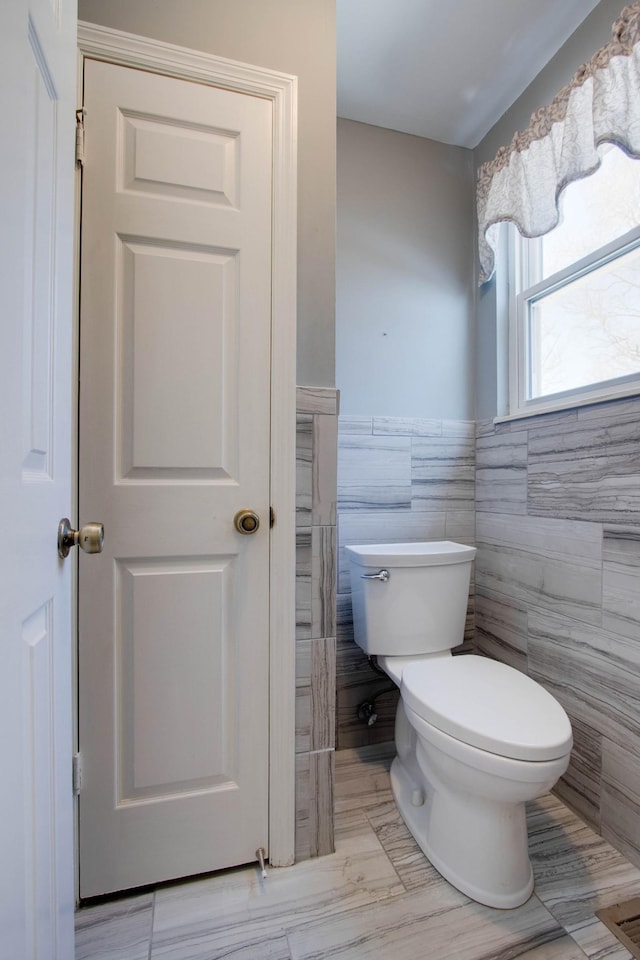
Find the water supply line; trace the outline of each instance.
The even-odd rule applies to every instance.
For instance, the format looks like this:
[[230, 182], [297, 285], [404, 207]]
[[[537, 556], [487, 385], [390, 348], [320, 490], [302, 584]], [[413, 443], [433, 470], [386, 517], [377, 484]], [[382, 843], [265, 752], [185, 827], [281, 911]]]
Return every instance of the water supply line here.
[[[389, 680], [387, 684], [382, 688], [378, 690], [373, 698], [362, 701], [357, 707], [357, 715], [359, 720], [368, 726], [372, 726], [378, 721], [378, 715], [375, 702], [377, 698], [393, 691], [397, 689], [396, 683]], [[388, 679], [386, 672], [379, 666], [375, 654], [368, 656], [368, 663], [372, 670]]]

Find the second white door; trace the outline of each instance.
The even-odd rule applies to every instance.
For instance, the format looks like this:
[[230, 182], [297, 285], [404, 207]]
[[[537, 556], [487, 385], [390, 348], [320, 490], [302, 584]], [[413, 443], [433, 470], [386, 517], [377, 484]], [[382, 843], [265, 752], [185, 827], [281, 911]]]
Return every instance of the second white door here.
[[[79, 735], [84, 777], [80, 797], [80, 894], [87, 897], [251, 861], [258, 847], [268, 848], [269, 540], [272, 104], [267, 100], [88, 59], [85, 65], [86, 153], [83, 182], [81, 290], [80, 518], [105, 523], [104, 554], [81, 559], [79, 575]], [[234, 528], [234, 515], [247, 507], [261, 520], [256, 532], [244, 536]]]

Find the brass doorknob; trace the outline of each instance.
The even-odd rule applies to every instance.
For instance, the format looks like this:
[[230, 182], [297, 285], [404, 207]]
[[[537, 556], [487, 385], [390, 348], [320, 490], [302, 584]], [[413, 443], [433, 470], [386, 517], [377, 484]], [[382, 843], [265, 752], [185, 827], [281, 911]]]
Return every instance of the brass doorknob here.
[[58, 529], [58, 553], [61, 558], [66, 558], [72, 547], [78, 546], [86, 553], [90, 554], [102, 552], [104, 539], [104, 527], [102, 523], [92, 522], [85, 524], [80, 530], [72, 530], [69, 519], [65, 518], [60, 521]]
[[234, 526], [239, 533], [246, 535], [254, 534], [258, 530], [260, 523], [259, 517], [254, 511], [247, 509], [242, 509], [235, 514], [234, 521]]

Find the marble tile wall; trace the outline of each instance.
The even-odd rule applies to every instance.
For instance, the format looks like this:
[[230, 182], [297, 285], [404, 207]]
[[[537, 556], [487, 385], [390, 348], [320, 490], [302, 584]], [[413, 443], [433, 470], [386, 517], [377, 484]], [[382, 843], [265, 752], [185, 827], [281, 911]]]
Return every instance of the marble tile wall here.
[[336, 479], [338, 395], [336, 390], [299, 387], [297, 391], [296, 504], [296, 861], [326, 854], [334, 851], [333, 816], [333, 792], [335, 729], [336, 630], [335, 623], [336, 537]]
[[[338, 554], [337, 639], [337, 748], [355, 748], [392, 739], [397, 693], [388, 678], [376, 675], [353, 640], [349, 571], [344, 548], [347, 544], [449, 539], [472, 544], [474, 540], [475, 424], [471, 422], [397, 418], [340, 416], [338, 437]], [[362, 701], [375, 698], [378, 720], [372, 727], [358, 720], [357, 707]], [[473, 642], [473, 584], [469, 604], [465, 642], [468, 647]]]
[[556, 791], [633, 862], [640, 865], [640, 398], [500, 424], [477, 424], [476, 467], [476, 650], [511, 664], [539, 680], [560, 700], [572, 719], [575, 743], [572, 763]]

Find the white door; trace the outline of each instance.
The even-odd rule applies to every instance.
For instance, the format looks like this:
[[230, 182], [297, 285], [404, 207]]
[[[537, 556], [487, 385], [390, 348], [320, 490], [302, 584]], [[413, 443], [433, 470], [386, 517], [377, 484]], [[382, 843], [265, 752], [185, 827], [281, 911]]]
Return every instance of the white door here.
[[71, 960], [73, 953], [73, 860], [71, 630], [71, 564], [58, 559], [56, 540], [58, 521], [71, 512], [72, 330], [72, 270], [76, 11], [72, 0], [2, 0], [0, 119], [3, 142], [0, 187], [0, 272], [2, 344], [0, 350], [0, 467], [3, 534], [0, 567], [0, 726], [2, 741], [2, 773], [0, 777], [0, 955], [15, 960], [27, 958]]
[[[80, 892], [85, 897], [248, 862], [268, 843], [269, 529], [272, 105], [268, 100], [88, 59], [85, 64], [86, 156], [83, 177], [81, 292], [80, 514], [105, 524], [105, 550], [100, 556], [80, 558], [79, 732], [84, 777], [80, 800]], [[256, 512], [261, 526], [247, 536], [234, 528], [234, 515], [245, 507]]]

